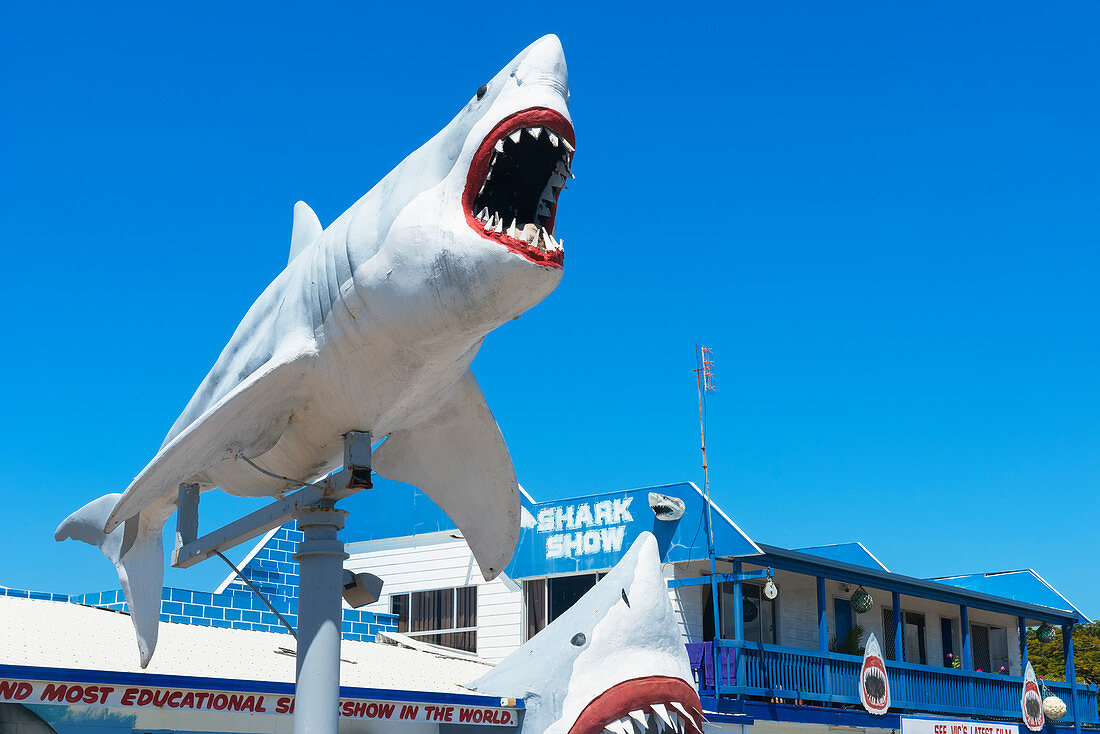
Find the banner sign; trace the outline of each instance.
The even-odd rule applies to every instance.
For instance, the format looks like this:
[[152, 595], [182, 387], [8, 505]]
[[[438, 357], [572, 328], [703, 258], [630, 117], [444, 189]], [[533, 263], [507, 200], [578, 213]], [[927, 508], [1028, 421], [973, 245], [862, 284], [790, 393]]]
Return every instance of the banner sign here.
[[902, 717], [901, 722], [901, 734], [1020, 734], [1020, 726], [997, 722], [958, 721], [908, 718]]
[[1032, 665], [1028, 662], [1025, 670], [1023, 687], [1021, 697], [1021, 710], [1024, 722], [1029, 730], [1037, 732], [1042, 730], [1045, 724], [1045, 716], [1042, 699]]
[[[520, 541], [513, 559], [504, 572], [512, 579], [521, 579], [611, 569], [642, 532], [652, 532], [657, 539], [662, 561], [666, 563], [707, 559], [708, 554], [705, 524], [706, 500], [694, 484], [683, 483], [672, 485], [598, 494], [543, 503], [523, 504]], [[716, 552], [722, 556], [740, 556], [761, 552], [719, 508], [712, 512]], [[683, 516], [671, 521], [658, 519], [648, 502], [651, 491], [665, 494], [684, 502], [685, 510]]]
[[[238, 691], [227, 691], [23, 680], [0, 679], [0, 702], [45, 705], [70, 705], [222, 712], [236, 714], [293, 714], [295, 699], [293, 695], [243, 693]], [[488, 706], [347, 698], [341, 697], [339, 705], [341, 718], [401, 722], [423, 722], [505, 727], [516, 727], [519, 722], [518, 711], [505, 705], [515, 702], [500, 698], [501, 706]]]
[[890, 707], [891, 703], [889, 680], [879, 646], [873, 633], [871, 633], [866, 644], [864, 659], [860, 670], [859, 687], [860, 699], [865, 709], [870, 713], [876, 715], [884, 715]]

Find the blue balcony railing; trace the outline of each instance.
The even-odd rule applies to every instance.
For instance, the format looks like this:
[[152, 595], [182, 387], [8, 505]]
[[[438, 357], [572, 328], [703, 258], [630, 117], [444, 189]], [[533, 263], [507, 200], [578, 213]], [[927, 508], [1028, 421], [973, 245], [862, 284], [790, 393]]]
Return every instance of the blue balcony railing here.
[[[688, 651], [701, 695], [734, 695], [781, 699], [789, 703], [833, 703], [859, 706], [858, 678], [862, 657], [772, 645], [719, 640], [718, 682], [715, 686], [713, 643], [688, 644]], [[886, 665], [891, 685], [892, 709], [899, 711], [966, 715], [1012, 720], [1019, 719], [1022, 678], [888, 661]], [[1076, 712], [1081, 724], [1100, 726], [1100, 716], [1097, 712], [1097, 687], [1077, 684]], [[1054, 724], [1073, 724], [1069, 684], [1047, 681], [1047, 687], [1067, 703], [1067, 716]], [[738, 680], [739, 662], [742, 680]]]

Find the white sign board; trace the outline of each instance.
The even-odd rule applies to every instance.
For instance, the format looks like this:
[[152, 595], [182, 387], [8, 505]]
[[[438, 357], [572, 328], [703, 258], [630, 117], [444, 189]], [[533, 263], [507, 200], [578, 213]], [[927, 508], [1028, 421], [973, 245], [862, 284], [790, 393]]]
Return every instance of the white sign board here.
[[943, 720], [908, 718], [902, 717], [901, 722], [901, 734], [1020, 734], [1020, 729], [1018, 725], [994, 722], [987, 722]]
[[[0, 679], [0, 701], [39, 705], [72, 705], [135, 708], [156, 708], [169, 710], [222, 712], [228, 714], [270, 714], [293, 715], [295, 699], [293, 695], [264, 694], [230, 691], [144, 686], [85, 684], [69, 682]], [[341, 697], [339, 711], [341, 718], [383, 721], [388, 723], [419, 722], [504, 727], [516, 727], [519, 722], [518, 711], [511, 706], [514, 702], [504, 699], [496, 706], [350, 698]]]

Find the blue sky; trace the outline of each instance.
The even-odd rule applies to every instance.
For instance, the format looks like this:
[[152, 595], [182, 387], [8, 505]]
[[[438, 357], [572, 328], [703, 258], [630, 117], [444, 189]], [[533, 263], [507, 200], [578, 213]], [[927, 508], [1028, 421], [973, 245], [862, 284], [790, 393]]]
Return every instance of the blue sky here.
[[[629, 5], [518, 3], [490, 17], [468, 6], [411, 4], [8, 5], [0, 31], [0, 204], [6, 241], [0, 303], [8, 335], [0, 370], [0, 484], [8, 520], [0, 541], [0, 585], [74, 592], [116, 587], [113, 571], [92, 548], [52, 542], [53, 528], [68, 512], [103, 492], [121, 491], [148, 460], [252, 301], [286, 263], [293, 202], [309, 201], [326, 225], [451, 118], [481, 84], [538, 35], [558, 33], [568, 56], [577, 139], [576, 181], [563, 197], [557, 226], [567, 245], [566, 279], [542, 305], [489, 337], [474, 367], [512, 451], [521, 480], [539, 499], [688, 479], [700, 482], [693, 343], [715, 347], [719, 391], [710, 399], [709, 446], [714, 497], [755, 540], [792, 546], [860, 539], [893, 570], [922, 577], [1033, 566], [1091, 616], [1100, 616], [1100, 562], [1095, 531], [1100, 514], [1099, 178], [1098, 11], [1094, 4], [722, 3], [673, 13]], [[225, 574], [214, 562], [167, 575], [168, 584], [202, 589]], [[231, 517], [244, 502], [204, 496], [204, 528]]]

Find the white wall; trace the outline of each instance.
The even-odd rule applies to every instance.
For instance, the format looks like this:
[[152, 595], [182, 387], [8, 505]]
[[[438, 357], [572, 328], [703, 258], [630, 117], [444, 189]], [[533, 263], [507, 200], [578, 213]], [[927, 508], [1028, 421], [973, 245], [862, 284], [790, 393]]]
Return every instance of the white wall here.
[[485, 582], [465, 541], [446, 531], [405, 538], [349, 543], [346, 548], [350, 556], [344, 566], [355, 572], [366, 571], [377, 575], [384, 580], [383, 594], [379, 601], [364, 608], [375, 612], [390, 613], [390, 595], [419, 591], [476, 585], [478, 604], [477, 655], [487, 660], [499, 662], [522, 643], [523, 615], [522, 587], [502, 575], [491, 582]]
[[[703, 641], [703, 616], [705, 608], [705, 594], [709, 594], [711, 588], [710, 584], [669, 588], [669, 594], [684, 640], [691, 643]], [[678, 564], [666, 564], [663, 568], [666, 579], [694, 578], [702, 575], [708, 566], [702, 563], [682, 563]]]

